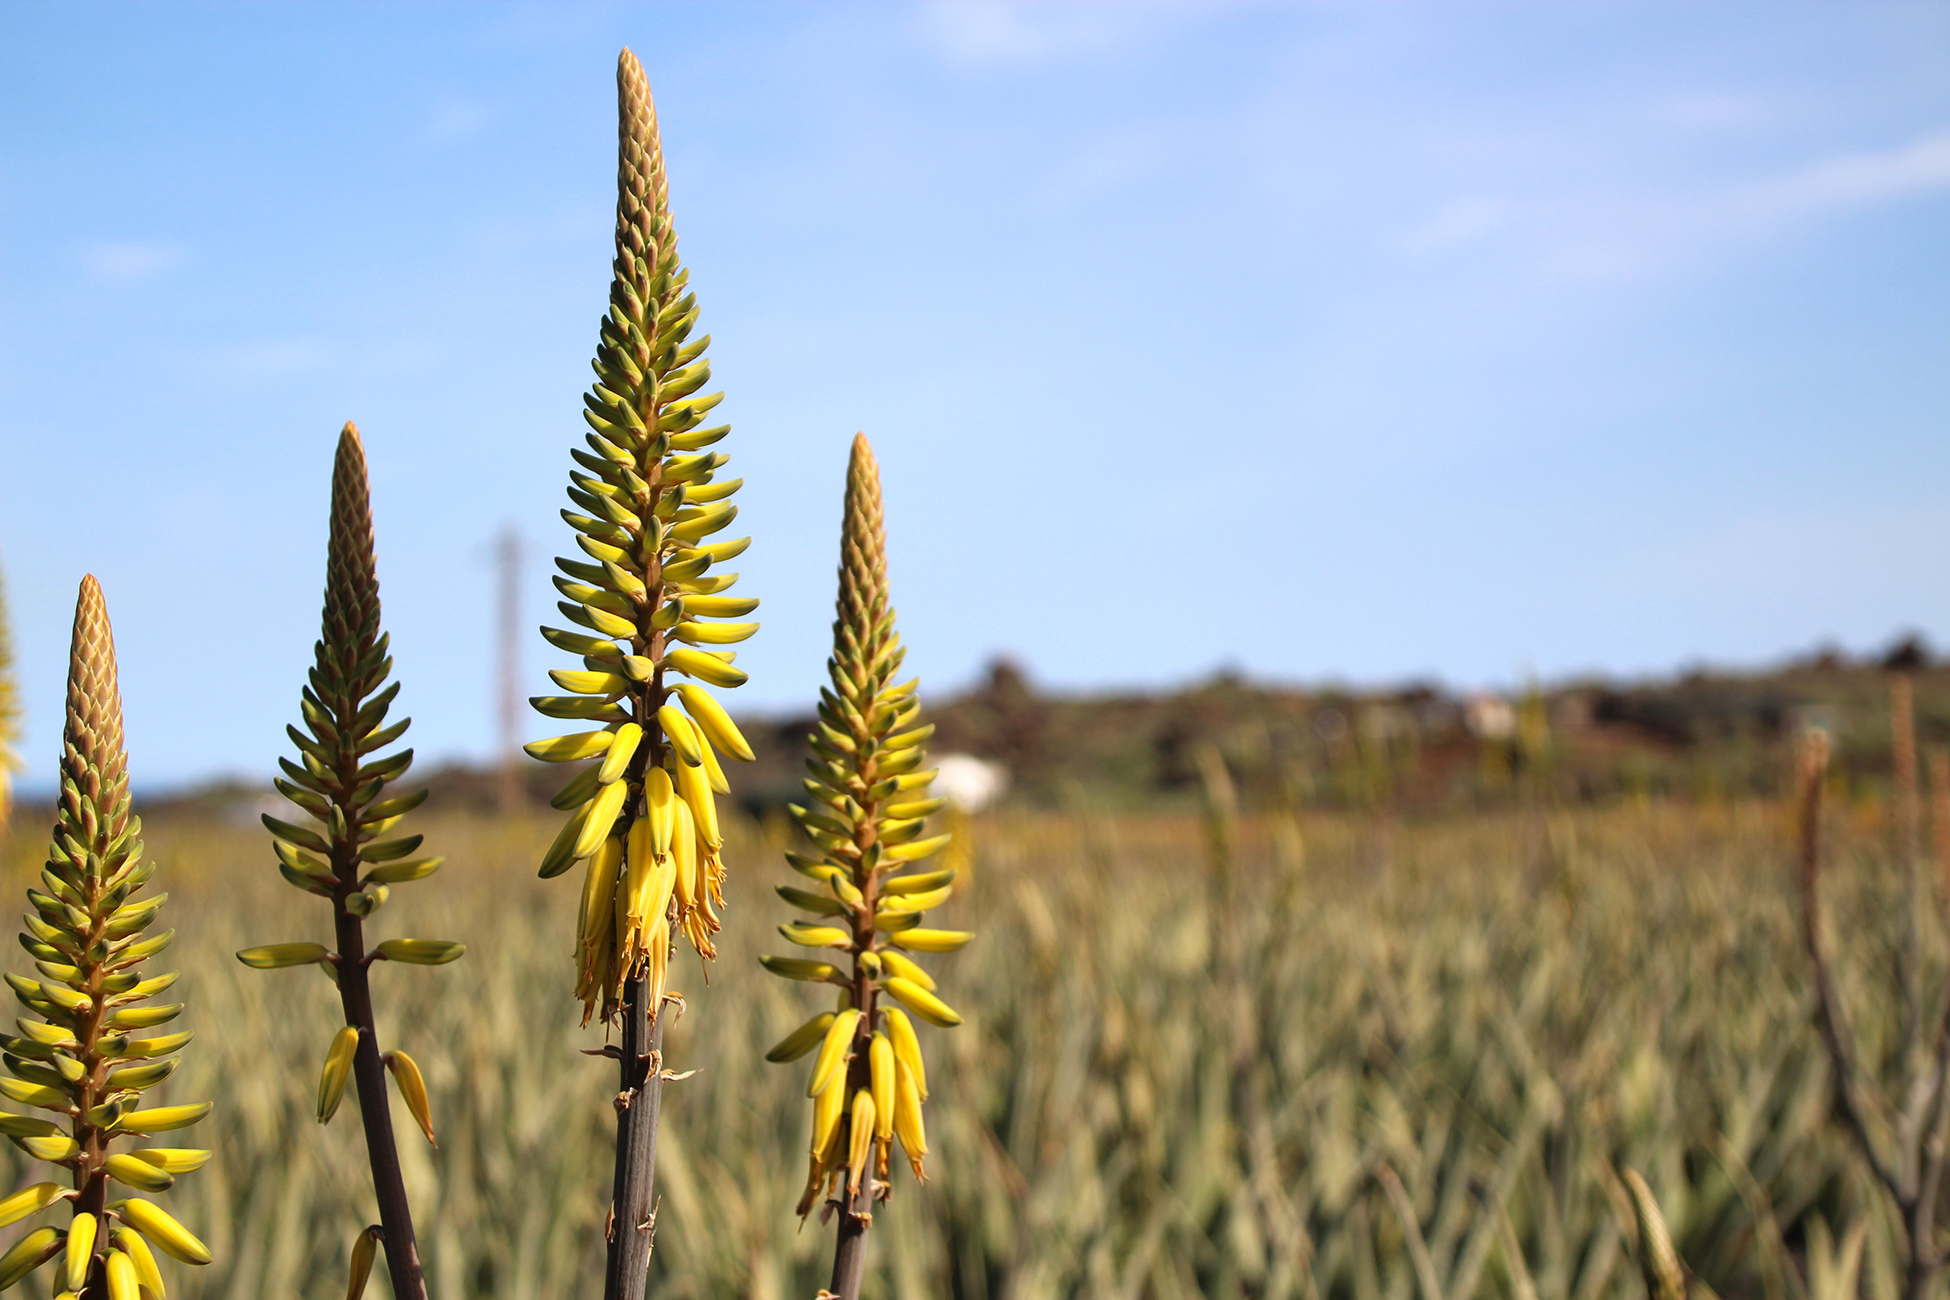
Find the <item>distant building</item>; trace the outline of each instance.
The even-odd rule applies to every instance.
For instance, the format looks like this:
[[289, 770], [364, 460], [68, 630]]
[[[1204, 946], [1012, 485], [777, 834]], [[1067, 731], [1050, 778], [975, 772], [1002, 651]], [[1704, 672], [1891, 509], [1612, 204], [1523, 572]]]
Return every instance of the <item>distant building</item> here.
[[1517, 721], [1516, 712], [1510, 702], [1498, 696], [1486, 693], [1479, 693], [1469, 697], [1464, 704], [1464, 721], [1469, 731], [1478, 738], [1494, 740], [1508, 739], [1515, 734]]
[[1006, 792], [1010, 782], [1009, 770], [1001, 764], [966, 754], [952, 753], [941, 755], [937, 760], [938, 774], [933, 786], [934, 792], [965, 812], [976, 812], [990, 806]]

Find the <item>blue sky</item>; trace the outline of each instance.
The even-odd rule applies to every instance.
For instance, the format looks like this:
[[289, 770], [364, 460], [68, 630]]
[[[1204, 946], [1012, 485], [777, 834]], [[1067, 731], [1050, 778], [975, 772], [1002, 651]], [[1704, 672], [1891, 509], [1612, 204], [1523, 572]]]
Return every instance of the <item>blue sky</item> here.
[[[810, 699], [825, 655], [845, 447], [865, 429], [885, 470], [896, 600], [924, 682], [951, 689], [1003, 650], [1061, 688], [1178, 684], [1227, 665], [1273, 679], [1498, 681], [1769, 660], [1827, 639], [1867, 649], [1910, 627], [1950, 640], [1950, 8], [1940, 4], [1226, 4], [330, 6], [0, 6], [0, 549], [28, 705], [33, 778], [52, 770], [68, 619], [81, 573], [100, 576], [117, 626], [137, 779], [157, 786], [271, 767], [316, 633], [330, 452], [341, 421], [359, 422], [374, 466], [382, 589], [422, 755], [483, 756], [493, 745], [490, 537], [513, 521], [535, 551], [524, 584], [531, 624], [550, 608], [546, 558], [567, 544], [556, 513], [608, 276], [617, 47], [640, 53], [660, 102], [678, 227], [709, 330], [753, 547], [740, 565], [766, 625], [745, 655], [747, 709], [788, 710]], [[526, 671], [536, 690], [554, 654], [533, 640]]]

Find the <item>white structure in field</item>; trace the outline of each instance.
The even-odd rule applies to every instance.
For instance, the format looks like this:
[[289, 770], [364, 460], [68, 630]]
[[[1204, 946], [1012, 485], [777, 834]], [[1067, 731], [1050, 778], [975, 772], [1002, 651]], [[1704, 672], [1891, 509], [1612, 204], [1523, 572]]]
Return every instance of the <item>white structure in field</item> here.
[[1515, 734], [1517, 725], [1516, 709], [1506, 700], [1490, 693], [1479, 693], [1471, 696], [1464, 703], [1465, 724], [1470, 732], [1481, 739], [1507, 739]]
[[955, 806], [967, 812], [979, 811], [995, 802], [1006, 790], [1009, 784], [1009, 772], [1002, 764], [965, 754], [941, 754], [936, 761], [939, 771], [932, 789], [935, 794], [946, 798]]

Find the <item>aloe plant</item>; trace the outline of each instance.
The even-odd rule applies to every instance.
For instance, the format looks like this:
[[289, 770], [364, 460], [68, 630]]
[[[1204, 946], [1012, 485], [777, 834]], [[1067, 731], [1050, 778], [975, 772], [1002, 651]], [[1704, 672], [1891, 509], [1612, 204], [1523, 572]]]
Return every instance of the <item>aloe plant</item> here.
[[818, 1049], [806, 1091], [814, 1109], [809, 1175], [797, 1213], [809, 1214], [827, 1189], [839, 1218], [831, 1293], [846, 1300], [858, 1297], [872, 1205], [890, 1195], [890, 1146], [898, 1138], [917, 1179], [924, 1179], [926, 1073], [915, 1029], [902, 1008], [932, 1024], [949, 1028], [962, 1018], [935, 993], [937, 983], [909, 954], [957, 951], [972, 935], [923, 926], [923, 914], [950, 898], [956, 871], [914, 869], [949, 843], [948, 835], [927, 835], [927, 819], [946, 805], [926, 792], [936, 773], [923, 767], [930, 726], [920, 724], [917, 680], [896, 683], [904, 654], [889, 596], [881, 490], [876, 460], [865, 436], [855, 436], [846, 480], [834, 645], [807, 761], [809, 802], [789, 809], [819, 853], [787, 853], [789, 864], [820, 887], [777, 886], [783, 900], [814, 918], [779, 927], [784, 938], [806, 949], [836, 949], [851, 959], [847, 971], [822, 958], [760, 958], [777, 976], [837, 986], [837, 1006], [814, 1016], [767, 1054], [773, 1062], [788, 1062]]
[[322, 633], [300, 704], [304, 727], [287, 726], [298, 760], [281, 759], [277, 789], [316, 823], [316, 829], [264, 815], [285, 881], [332, 904], [333, 944], [288, 942], [247, 949], [237, 955], [249, 967], [272, 969], [316, 965], [335, 981], [344, 1021], [329, 1043], [318, 1091], [317, 1119], [330, 1122], [350, 1080], [357, 1088], [380, 1223], [361, 1230], [353, 1244], [351, 1297], [362, 1291], [378, 1243], [384, 1245], [394, 1296], [406, 1300], [427, 1295], [391, 1121], [385, 1076], [389, 1073], [429, 1143], [435, 1141], [426, 1089], [419, 1066], [400, 1048], [380, 1051], [369, 981], [373, 962], [439, 965], [461, 957], [464, 944], [394, 937], [368, 948], [364, 922], [387, 901], [392, 886], [426, 878], [442, 864], [438, 857], [415, 857], [423, 836], [395, 834], [397, 822], [427, 798], [427, 790], [392, 796], [387, 789], [407, 772], [413, 750], [376, 756], [408, 730], [409, 720], [385, 721], [400, 684], [386, 685], [392, 669], [388, 635], [382, 631], [366, 460], [357, 427], [347, 423], [338, 441], [333, 478]]
[[21, 1036], [0, 1038], [8, 1078], [0, 1078], [0, 1095], [56, 1116], [0, 1115], [0, 1130], [31, 1156], [60, 1166], [73, 1185], [39, 1182], [0, 1200], [0, 1225], [12, 1224], [65, 1201], [72, 1213], [66, 1228], [35, 1227], [0, 1256], [0, 1289], [12, 1286], [49, 1259], [63, 1258], [55, 1289], [61, 1295], [137, 1300], [139, 1290], [162, 1298], [164, 1286], [151, 1246], [189, 1264], [209, 1264], [210, 1250], [169, 1212], [141, 1196], [121, 1196], [116, 1186], [154, 1195], [208, 1161], [209, 1151], [144, 1145], [134, 1150], [112, 1150], [116, 1142], [193, 1126], [210, 1111], [209, 1102], [144, 1108], [141, 1094], [171, 1076], [189, 1033], [147, 1034], [180, 1014], [183, 1004], [153, 1005], [150, 1001], [176, 983], [175, 973], [144, 977], [139, 967], [170, 944], [173, 930], [145, 938], [167, 895], [138, 896], [156, 868], [142, 857], [141, 822], [132, 812], [113, 636], [99, 584], [89, 575], [81, 584], [73, 628], [56, 821], [40, 889], [29, 888], [22, 945], [34, 960], [36, 978], [5, 976], [28, 1016], [17, 1021]]
[[721, 646], [743, 641], [759, 626], [738, 620], [759, 602], [725, 594], [739, 576], [713, 569], [746, 549], [749, 539], [707, 544], [738, 512], [728, 500], [742, 481], [715, 479], [727, 457], [707, 449], [725, 436], [730, 426], [702, 427], [723, 394], [701, 394], [710, 377], [707, 336], [691, 337], [700, 309], [678, 254], [655, 110], [642, 66], [627, 48], [618, 62], [619, 172], [613, 280], [584, 410], [587, 450], [575, 450], [566, 520], [585, 559], [558, 559], [561, 612], [584, 632], [544, 627], [543, 637], [581, 662], [549, 675], [567, 694], [530, 701], [544, 716], [595, 723], [596, 729], [529, 744], [527, 753], [545, 761], [589, 761], [552, 801], [570, 815], [544, 856], [539, 874], [550, 878], [587, 859], [576, 941], [576, 991], [585, 1011], [620, 1029], [620, 1042], [603, 1051], [620, 1063], [613, 1196], [607, 1233], [606, 1298], [634, 1300], [643, 1294], [652, 1242], [652, 1181], [664, 1069], [662, 1050], [670, 955], [678, 931], [706, 961], [714, 957], [724, 876], [715, 796], [730, 792], [717, 754], [750, 761], [753, 752], [706, 685], [730, 689], [747, 680]]

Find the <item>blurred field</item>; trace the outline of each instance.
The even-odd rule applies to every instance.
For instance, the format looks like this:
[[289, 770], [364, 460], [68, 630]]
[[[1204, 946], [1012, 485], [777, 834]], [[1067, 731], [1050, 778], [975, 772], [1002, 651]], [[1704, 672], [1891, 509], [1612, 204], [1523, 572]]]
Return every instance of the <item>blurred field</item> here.
[[[1868, 1224], [1866, 1294], [1891, 1294], [1890, 1236], [1841, 1130], [1827, 1120], [1826, 1068], [1812, 1030], [1783, 811], [1760, 801], [1497, 813], [1417, 823], [1381, 816], [1247, 817], [1229, 871], [1215, 872], [1199, 818], [1002, 813], [974, 822], [968, 887], [942, 915], [981, 934], [964, 954], [929, 961], [968, 1024], [923, 1032], [930, 1059], [930, 1184], [918, 1189], [901, 1171], [893, 1204], [875, 1218], [866, 1295], [880, 1297], [1412, 1297], [1643, 1295], [1623, 1247], [1606, 1162], [1643, 1169], [1666, 1206], [1683, 1255], [1723, 1295], [1801, 1300], [1800, 1258], [1856, 1222]], [[575, 1029], [568, 956], [576, 887], [532, 877], [550, 823], [426, 818], [419, 827], [449, 865], [380, 912], [374, 931], [466, 940], [469, 956], [445, 970], [379, 969], [381, 1032], [426, 1067], [442, 1147], [432, 1152], [396, 1115], [434, 1296], [599, 1296], [610, 1155], [612, 1066], [577, 1054], [601, 1034]], [[278, 882], [262, 831], [183, 817], [147, 827], [198, 1037], [168, 1095], [219, 1103], [194, 1140], [218, 1154], [173, 1206], [216, 1250], [215, 1265], [169, 1273], [182, 1297], [340, 1295], [352, 1233], [371, 1219], [358, 1126], [347, 1113], [322, 1132], [311, 1117], [317, 1069], [337, 1016], [332, 988], [312, 971], [248, 972], [229, 955], [245, 944], [324, 936], [325, 909]], [[755, 825], [734, 830], [732, 904], [711, 985], [679, 966], [690, 1005], [667, 1043], [670, 1066], [701, 1071], [666, 1094], [653, 1296], [808, 1298], [825, 1279], [831, 1234], [790, 1216], [805, 1170], [804, 1065], [769, 1067], [760, 1054], [808, 1014], [813, 995], [756, 969], [787, 909], [769, 891], [791, 875]], [[1863, 981], [1884, 979], [1897, 926], [1885, 922], [1886, 831], [1873, 809], [1840, 827], [1835, 912], [1860, 1031], [1873, 1042], [1890, 1031]], [[8, 849], [7, 889], [24, 889], [45, 828], [25, 818]], [[1398, 1174], [1417, 1221], [1413, 1240], [1375, 1175], [1384, 1164]]]

